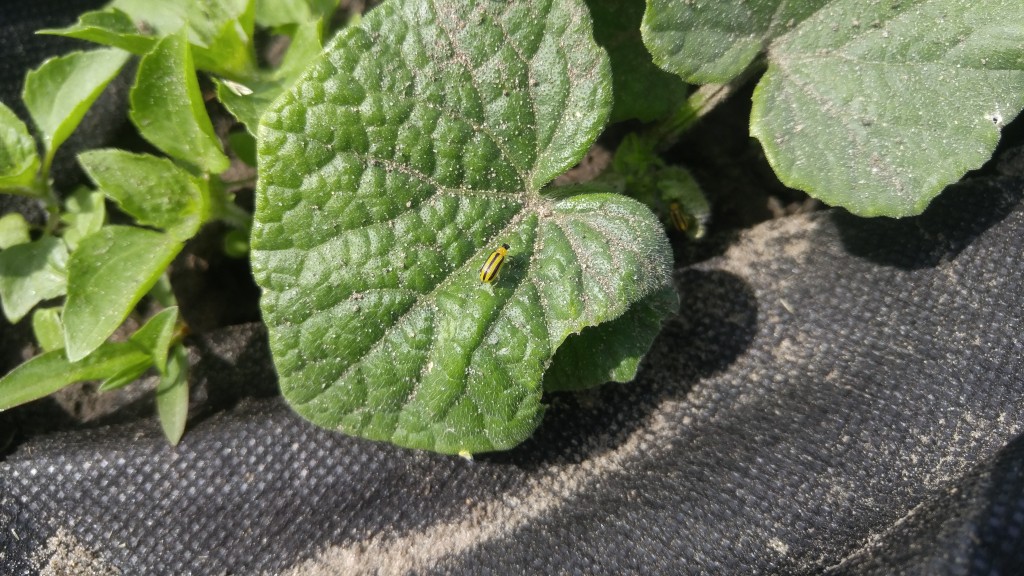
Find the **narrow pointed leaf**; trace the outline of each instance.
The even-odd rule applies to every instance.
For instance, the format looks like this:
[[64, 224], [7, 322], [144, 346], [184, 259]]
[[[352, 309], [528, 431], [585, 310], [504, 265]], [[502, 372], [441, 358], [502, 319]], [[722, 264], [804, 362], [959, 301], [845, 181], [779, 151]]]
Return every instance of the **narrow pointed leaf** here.
[[142, 55], [149, 51], [156, 41], [155, 37], [147, 36], [141, 32], [128, 14], [116, 8], [106, 8], [101, 10], [87, 12], [81, 15], [76, 23], [68, 27], [60, 29], [46, 29], [36, 32], [40, 34], [47, 34], [75, 38], [122, 49], [137, 55]]
[[[615, 318], [668, 284], [671, 265], [668, 244], [655, 217], [638, 202], [593, 185], [541, 192], [542, 187], [580, 159], [602, 128], [612, 105], [608, 61], [592, 39], [588, 10], [579, 0], [505, 3], [442, 0], [383, 3], [357, 26], [345, 30], [295, 86], [278, 99], [261, 121], [259, 156], [260, 176], [252, 243], [254, 272], [263, 289], [262, 307], [284, 396], [300, 414], [323, 426], [407, 446], [452, 453], [507, 449], [529, 436], [541, 418], [542, 376], [557, 348], [573, 333]], [[496, 281], [482, 284], [478, 269], [502, 243], [510, 246]]]
[[187, 351], [183, 345], [179, 344], [172, 348], [156, 391], [157, 410], [162, 429], [169, 442], [173, 445], [177, 445], [183, 434], [187, 421], [189, 398], [188, 373], [188, 356]]
[[131, 103], [130, 117], [144, 138], [172, 157], [194, 165], [209, 173], [219, 173], [227, 169], [229, 162], [214, 131], [199, 89], [188, 41], [183, 30], [162, 40], [142, 59], [130, 97]]
[[64, 56], [51, 58], [27, 75], [23, 95], [26, 106], [42, 136], [46, 155], [44, 165], [48, 166], [56, 150], [76, 128], [87, 111], [109, 82], [115, 77], [129, 57], [128, 53], [118, 49], [102, 49], [89, 52], [74, 52]]
[[82, 358], [100, 346], [117, 328], [142, 297], [154, 284], [182, 247], [182, 243], [170, 236], [150, 230], [124, 226], [108, 226], [82, 240], [68, 261], [68, 293], [63, 317], [68, 358], [74, 361]]
[[91, 354], [77, 362], [69, 362], [63, 350], [56, 350], [39, 355], [20, 365], [0, 379], [0, 411], [46, 396], [76, 382], [105, 379], [131, 368], [151, 361], [149, 355], [130, 342], [107, 343], [97, 349]]
[[153, 316], [130, 337], [131, 341], [150, 353], [153, 359], [152, 363], [161, 374], [165, 373], [168, 352], [178, 317], [178, 308], [176, 306], [166, 308]]
[[123, 12], [140, 28], [159, 39], [184, 33], [191, 44], [197, 68], [232, 78], [240, 78], [249, 75], [254, 67], [254, 55], [252, 45], [255, 17], [254, 0], [183, 0], [156, 2], [149, 0], [114, 0], [109, 7]]

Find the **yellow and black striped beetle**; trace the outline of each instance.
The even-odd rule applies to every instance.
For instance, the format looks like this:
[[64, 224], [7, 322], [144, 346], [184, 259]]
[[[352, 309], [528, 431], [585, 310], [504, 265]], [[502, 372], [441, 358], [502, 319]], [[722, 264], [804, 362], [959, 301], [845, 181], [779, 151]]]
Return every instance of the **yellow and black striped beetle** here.
[[497, 278], [499, 271], [505, 260], [507, 252], [510, 248], [508, 244], [503, 244], [492, 252], [480, 270], [479, 277], [482, 283], [490, 283]]
[[681, 206], [676, 201], [670, 204], [669, 213], [670, 218], [674, 226], [681, 232], [685, 232], [689, 229], [689, 224], [685, 216], [682, 211]]

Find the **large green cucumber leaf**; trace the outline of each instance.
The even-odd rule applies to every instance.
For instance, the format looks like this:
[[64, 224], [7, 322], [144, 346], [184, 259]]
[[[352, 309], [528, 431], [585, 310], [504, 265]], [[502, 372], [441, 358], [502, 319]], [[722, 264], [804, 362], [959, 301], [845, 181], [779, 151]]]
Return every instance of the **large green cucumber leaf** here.
[[665, 71], [655, 65], [641, 38], [640, 25], [644, 12], [645, 0], [587, 0], [594, 22], [594, 34], [596, 42], [608, 51], [613, 75], [614, 101], [610, 122], [617, 122], [632, 119], [648, 122], [667, 117], [676, 111], [686, 98], [686, 87], [679, 77]]
[[658, 64], [692, 82], [726, 82], [738, 76], [760, 52], [766, 54], [768, 69], [755, 91], [750, 132], [761, 141], [770, 162], [783, 183], [861, 215], [905, 216], [920, 213], [943, 188], [989, 159], [998, 141], [1000, 128], [1014, 118], [1024, 106], [1024, 3], [1017, 0], [923, 0], [896, 2], [865, 0], [822, 0], [745, 2], [738, 0], [702, 3], [649, 0], [643, 26], [644, 39]]
[[[640, 203], [589, 184], [553, 190], [542, 187], [579, 160], [602, 129], [612, 105], [608, 59], [593, 41], [587, 9], [581, 0], [504, 2], [451, 0], [413, 1], [380, 4], [357, 26], [343, 31], [303, 77], [268, 110], [260, 123], [259, 182], [252, 240], [254, 273], [263, 290], [262, 307], [284, 396], [298, 412], [319, 425], [370, 438], [448, 453], [506, 449], [529, 437], [541, 418], [542, 377], [559, 346], [571, 335], [619, 316], [670, 284], [671, 252], [658, 220]], [[500, 276], [490, 284], [480, 282], [478, 271], [493, 250], [504, 243], [511, 246]]]

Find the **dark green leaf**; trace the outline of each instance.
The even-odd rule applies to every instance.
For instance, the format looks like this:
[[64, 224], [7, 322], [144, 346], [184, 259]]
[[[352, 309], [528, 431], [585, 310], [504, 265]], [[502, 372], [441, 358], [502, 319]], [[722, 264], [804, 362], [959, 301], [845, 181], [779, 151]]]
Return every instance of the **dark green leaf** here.
[[63, 316], [68, 357], [73, 361], [83, 358], [103, 343], [121, 323], [143, 295], [151, 288], [182, 247], [181, 242], [165, 234], [140, 228], [121, 226], [108, 226], [84, 238], [68, 261], [68, 293]]
[[647, 122], [670, 116], [686, 99], [686, 87], [679, 77], [663, 70], [654, 64], [641, 36], [640, 26], [645, 6], [644, 0], [587, 0], [594, 20], [594, 36], [597, 43], [608, 51], [612, 70], [613, 82], [614, 104], [611, 115], [611, 123], [635, 118]]
[[42, 136], [45, 152], [44, 166], [48, 167], [56, 150], [75, 129], [89, 108], [107, 85], [117, 74], [128, 58], [128, 53], [118, 49], [102, 49], [89, 52], [74, 52], [64, 56], [49, 59], [26, 76], [23, 98], [34, 121]]
[[[293, 88], [278, 99], [261, 121], [257, 207], [252, 240], [254, 272], [264, 291], [262, 307], [284, 396], [300, 414], [323, 426], [403, 445], [453, 453], [510, 448], [530, 435], [541, 417], [542, 376], [557, 348], [573, 333], [615, 318], [669, 283], [671, 253], [659, 223], [643, 205], [591, 185], [541, 193], [541, 188], [579, 160], [604, 126], [612, 102], [608, 60], [591, 38], [589, 14], [581, 1], [499, 3], [441, 1], [385, 3], [374, 9], [359, 26], [346, 29]], [[491, 284], [480, 283], [478, 269], [502, 242], [510, 246], [500, 277]]]
[[136, 80], [131, 92], [131, 119], [145, 138], [170, 156], [212, 173], [219, 173], [227, 169], [229, 163], [214, 132], [200, 92], [185, 31], [181, 31], [160, 41], [141, 61]]
[[665, 317], [677, 313], [680, 298], [674, 288], [669, 286], [633, 305], [625, 314], [614, 320], [600, 325], [584, 329], [580, 334], [569, 337], [557, 351], [550, 367], [544, 376], [544, 390], [548, 392], [585, 389], [609, 382], [629, 382], [635, 377], [640, 361], [649, 349], [655, 337], [659, 332]]
[[4, 313], [11, 323], [16, 323], [22, 318], [40, 301], [64, 295], [66, 288], [66, 272], [68, 260], [68, 253], [64, 244], [61, 240], [52, 236], [45, 236], [33, 242], [12, 246], [0, 252], [0, 296]]
[[115, 149], [87, 151], [78, 157], [85, 170], [100, 189], [116, 202], [123, 211], [136, 219], [140, 224], [164, 229], [174, 238], [185, 240], [192, 237], [209, 215], [209, 206], [203, 191], [205, 185], [169, 160], [145, 154], [135, 154]]
[[39, 355], [22, 364], [0, 379], [0, 411], [34, 400], [42, 398], [75, 382], [105, 379], [129, 369], [143, 364], [147, 365], [151, 361], [150, 356], [130, 342], [105, 343], [91, 354], [77, 362], [69, 362], [63, 350], [56, 350]]
[[1004, 0], [923, 0], [915, 2], [876, 2], [865, 0], [828, 0], [694, 3], [652, 0], [644, 20], [644, 37], [657, 63], [692, 82], [727, 82], [742, 72], [764, 50], [769, 68], [755, 91], [750, 133], [760, 140], [768, 158], [783, 183], [861, 215], [905, 216], [920, 213], [943, 188], [986, 161], [995, 149], [1001, 127], [1016, 117], [1024, 105], [1024, 3]]

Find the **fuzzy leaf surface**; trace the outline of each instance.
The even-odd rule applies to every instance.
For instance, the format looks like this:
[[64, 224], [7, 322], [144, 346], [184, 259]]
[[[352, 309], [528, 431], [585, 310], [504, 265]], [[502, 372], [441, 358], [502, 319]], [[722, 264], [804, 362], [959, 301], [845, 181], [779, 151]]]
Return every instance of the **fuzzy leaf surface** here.
[[545, 392], [585, 389], [601, 385], [607, 382], [629, 382], [635, 378], [640, 362], [649, 350], [654, 339], [660, 331], [665, 318], [677, 312], [679, 305], [679, 298], [675, 288], [668, 286], [632, 306], [626, 313], [612, 321], [584, 329], [581, 333], [570, 337], [557, 351], [550, 367], [544, 376], [544, 388]]
[[945, 186], [987, 161], [998, 142], [1001, 127], [1013, 119], [1024, 105], [1024, 3], [1014, 0], [921, 0], [910, 2], [875, 2], [867, 0], [825, 0], [693, 3], [651, 0], [644, 21], [644, 38], [658, 64], [692, 82], [728, 82], [742, 71], [764, 50], [769, 67], [754, 93], [750, 132], [761, 141], [767, 157], [783, 183], [860, 215], [905, 216], [919, 214]]
[[[263, 290], [262, 308], [284, 396], [298, 412], [319, 425], [405, 446], [452, 453], [507, 449], [529, 436], [540, 421], [542, 377], [556, 350], [569, 335], [614, 318], [667, 285], [671, 268], [669, 247], [655, 217], [641, 204], [593, 185], [543, 192], [542, 187], [578, 161], [602, 129], [612, 104], [608, 60], [592, 39], [589, 13], [580, 0], [505, 3], [438, 0], [382, 3], [357, 26], [344, 30], [292, 89], [285, 93], [262, 118], [259, 154], [260, 176], [252, 243], [254, 273]], [[502, 242], [511, 246], [499, 278], [491, 284], [480, 283], [478, 270]]]

